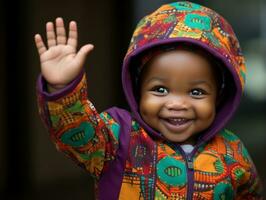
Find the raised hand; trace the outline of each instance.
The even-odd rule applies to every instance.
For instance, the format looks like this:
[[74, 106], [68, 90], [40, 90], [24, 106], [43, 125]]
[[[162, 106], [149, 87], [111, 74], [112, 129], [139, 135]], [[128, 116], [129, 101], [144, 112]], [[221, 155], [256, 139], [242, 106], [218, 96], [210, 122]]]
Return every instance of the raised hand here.
[[67, 38], [63, 20], [62, 18], [57, 18], [55, 23], [56, 25], [56, 34], [54, 30], [54, 25], [51, 21], [46, 24], [47, 46], [44, 43], [42, 38], [39, 33], [35, 35], [35, 43], [39, 53], [40, 57], [41, 69], [41, 73], [48, 83], [48, 90], [51, 92], [55, 91], [64, 87], [74, 79], [81, 71], [85, 61], [87, 54], [92, 51], [94, 45], [89, 44], [82, 46], [80, 50], [77, 53], [77, 41], [78, 35], [76, 22], [72, 21], [69, 24], [69, 33]]

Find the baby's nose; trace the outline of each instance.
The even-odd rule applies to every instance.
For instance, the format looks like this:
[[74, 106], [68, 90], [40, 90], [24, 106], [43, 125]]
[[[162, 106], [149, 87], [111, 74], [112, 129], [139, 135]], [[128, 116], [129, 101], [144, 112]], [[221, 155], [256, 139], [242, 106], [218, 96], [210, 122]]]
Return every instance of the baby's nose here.
[[181, 110], [188, 109], [188, 105], [189, 105], [187, 98], [183, 96], [173, 96], [165, 103], [165, 107], [170, 110]]

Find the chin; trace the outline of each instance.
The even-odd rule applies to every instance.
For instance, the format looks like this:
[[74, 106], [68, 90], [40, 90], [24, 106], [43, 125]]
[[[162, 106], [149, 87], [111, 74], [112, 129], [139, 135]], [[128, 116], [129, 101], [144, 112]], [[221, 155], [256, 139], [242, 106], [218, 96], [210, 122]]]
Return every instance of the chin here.
[[164, 134], [164, 136], [168, 141], [172, 142], [183, 143], [187, 141], [189, 139], [187, 137], [183, 138], [182, 137], [170, 136], [165, 136]]

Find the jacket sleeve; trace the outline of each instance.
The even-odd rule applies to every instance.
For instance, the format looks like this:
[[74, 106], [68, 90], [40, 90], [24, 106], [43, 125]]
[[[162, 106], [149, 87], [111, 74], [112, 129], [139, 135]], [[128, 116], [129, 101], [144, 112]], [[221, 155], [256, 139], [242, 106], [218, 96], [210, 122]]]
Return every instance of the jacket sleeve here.
[[86, 170], [97, 180], [110, 161], [114, 159], [118, 145], [119, 124], [117, 124], [109, 114], [105, 112], [98, 114], [94, 106], [87, 98], [87, 92], [86, 77], [83, 71], [77, 78], [61, 91], [50, 94], [45, 91], [46, 83], [44, 79], [40, 76], [37, 85], [37, 92], [39, 113], [50, 134], [50, 138], [58, 150], [62, 152], [72, 159], [80, 166]]
[[243, 199], [252, 200], [256, 200], [263, 199], [262, 194], [262, 185], [260, 180], [255, 166], [247, 150], [241, 141], [239, 140], [238, 146], [238, 150], [242, 155], [239, 159], [242, 167], [239, 168], [234, 170], [235, 183], [239, 184], [236, 191], [237, 195], [236, 194], [237, 199], [241, 200]]

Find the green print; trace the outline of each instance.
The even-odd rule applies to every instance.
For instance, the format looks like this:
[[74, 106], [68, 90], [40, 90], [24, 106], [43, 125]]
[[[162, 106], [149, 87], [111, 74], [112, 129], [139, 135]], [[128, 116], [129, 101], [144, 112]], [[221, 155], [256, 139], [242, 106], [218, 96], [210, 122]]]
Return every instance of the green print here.
[[104, 120], [105, 123], [108, 123], [111, 119], [112, 121], [112, 117], [110, 116], [111, 115], [105, 112], [101, 112], [103, 113], [100, 113], [100, 117]]
[[171, 157], [167, 156], [166, 157], [160, 160], [157, 165], [157, 172], [159, 179], [163, 182], [172, 186], [182, 186], [186, 184], [187, 182], [187, 180], [185, 168], [185, 164]]
[[227, 165], [231, 165], [237, 161], [234, 159], [229, 155], [224, 155], [224, 159]]
[[226, 130], [226, 129], [221, 132], [222, 137], [231, 142], [233, 142], [239, 139], [238, 138], [238, 137], [228, 130]]
[[106, 124], [108, 127], [109, 128], [111, 129], [116, 139], [118, 140], [119, 135], [120, 127], [117, 123], [113, 123], [111, 124], [108, 122], [112, 119], [111, 115], [107, 114], [109, 113], [102, 112], [100, 115], [101, 119], [103, 119], [103, 120]]
[[176, 16], [177, 15], [170, 15], [170, 16], [164, 19], [164, 23], [169, 23], [177, 21]]
[[219, 183], [215, 186], [214, 191], [214, 200], [229, 200], [233, 199], [233, 189], [231, 184], [221, 183]]
[[235, 175], [236, 179], [238, 182], [243, 178], [245, 174], [245, 170], [244, 169], [239, 167], [240, 168], [235, 168], [237, 169], [233, 170], [233, 174]]
[[82, 105], [80, 101], [76, 101], [78, 102], [74, 102], [76, 103], [74, 104], [70, 107], [65, 110], [72, 113], [83, 111], [82, 110]]
[[190, 11], [197, 10], [201, 9], [201, 6], [197, 4], [186, 2], [174, 2], [176, 3], [172, 3], [169, 5], [174, 7], [179, 11]]
[[112, 127], [110, 127], [117, 141], [119, 136], [120, 126], [117, 124], [115, 123], [110, 126]]
[[90, 123], [86, 122], [82, 122], [79, 127], [71, 129], [63, 134], [61, 138], [61, 141], [65, 144], [70, 145], [75, 147], [79, 147], [83, 146], [88, 143], [88, 142], [94, 135], [95, 130], [94, 129]]
[[246, 74], [241, 68], [240, 70], [240, 74], [244, 81], [246, 81]]
[[132, 121], [132, 125], [133, 131], [138, 131], [139, 129], [140, 128], [138, 123], [135, 122], [137, 121]]
[[51, 117], [50, 118], [52, 123], [54, 127], [56, 127], [59, 121], [60, 117], [56, 115], [51, 115]]
[[219, 173], [220, 174], [224, 172], [224, 167], [222, 161], [219, 159], [218, 159], [214, 162], [214, 166], [218, 174]]
[[214, 46], [219, 47], [221, 46], [220, 41], [216, 38], [212, 32], [205, 32], [204, 35]]
[[156, 198], [154, 199], [165, 200], [167, 199], [166, 195], [164, 195], [161, 191], [157, 189], [155, 192], [155, 196]]
[[210, 17], [206, 16], [204, 16], [196, 14], [187, 14], [185, 17], [185, 21], [184, 19], [185, 24], [191, 28], [198, 29], [202, 31], [209, 31], [211, 28], [211, 21]]
[[178, 168], [174, 166], [170, 166], [170, 167], [165, 168], [164, 172], [169, 176], [175, 177], [180, 175], [181, 173], [181, 172], [180, 168]]
[[179, 32], [178, 30], [177, 36], [179, 37], [183, 37], [196, 38], [200, 38], [201, 36], [201, 34], [193, 32], [188, 32], [180, 30]]
[[104, 156], [104, 152], [101, 150], [97, 150], [99, 151], [96, 151], [90, 154], [85, 154], [83, 153], [79, 154], [82, 159], [87, 160], [91, 160], [93, 158], [98, 158], [96, 157], [100, 158]]
[[[146, 19], [144, 18], [140, 20], [136, 27], [140, 27], [144, 25], [146, 23]], [[132, 39], [133, 39], [133, 38], [132, 37]]]

